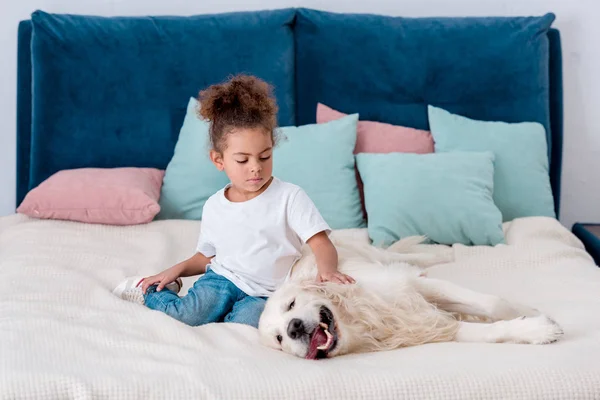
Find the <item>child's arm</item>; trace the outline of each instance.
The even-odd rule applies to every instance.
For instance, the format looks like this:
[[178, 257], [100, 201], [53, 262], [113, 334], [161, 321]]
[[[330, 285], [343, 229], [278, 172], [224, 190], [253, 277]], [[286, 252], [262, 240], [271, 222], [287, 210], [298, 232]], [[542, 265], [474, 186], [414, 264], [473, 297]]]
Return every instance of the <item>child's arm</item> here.
[[185, 277], [203, 274], [206, 272], [206, 267], [211, 261], [212, 257], [205, 257], [202, 253], [198, 252], [193, 255], [193, 256], [186, 260], [172, 267], [179, 271], [179, 277]]
[[321, 282], [330, 281], [344, 284], [356, 282], [353, 278], [338, 271], [338, 256], [337, 251], [326, 233], [323, 231], [311, 237], [307, 242], [307, 243], [311, 248], [315, 256], [317, 265], [318, 273], [317, 279]]
[[174, 281], [178, 278], [192, 276], [202, 274], [206, 272], [206, 267], [210, 262], [213, 257], [205, 257], [202, 253], [198, 252], [191, 257], [155, 275], [143, 279], [140, 283], [141, 284], [143, 293], [146, 293], [147, 288], [155, 284], [158, 284], [157, 291], [160, 291], [166, 285]]

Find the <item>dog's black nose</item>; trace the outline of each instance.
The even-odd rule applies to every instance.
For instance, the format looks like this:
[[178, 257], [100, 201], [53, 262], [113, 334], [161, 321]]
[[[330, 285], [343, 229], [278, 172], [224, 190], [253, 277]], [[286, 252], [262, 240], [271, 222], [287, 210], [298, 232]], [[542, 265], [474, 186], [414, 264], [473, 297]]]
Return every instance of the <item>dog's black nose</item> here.
[[287, 329], [287, 333], [290, 338], [295, 339], [299, 338], [300, 337], [304, 334], [305, 334], [305, 328], [303, 322], [299, 319], [295, 318], [290, 321], [290, 322]]

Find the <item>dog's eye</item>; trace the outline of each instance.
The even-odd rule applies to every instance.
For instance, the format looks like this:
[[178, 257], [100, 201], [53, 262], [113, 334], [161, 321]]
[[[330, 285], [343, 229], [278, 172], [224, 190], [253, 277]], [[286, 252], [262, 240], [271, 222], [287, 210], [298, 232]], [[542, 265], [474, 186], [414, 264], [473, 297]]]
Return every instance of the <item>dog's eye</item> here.
[[283, 342], [282, 341], [282, 337], [281, 335], [277, 335], [277, 336], [276, 338], [279, 343]]
[[293, 309], [293, 308], [295, 304], [295, 299], [289, 304], [288, 311], [292, 309]]

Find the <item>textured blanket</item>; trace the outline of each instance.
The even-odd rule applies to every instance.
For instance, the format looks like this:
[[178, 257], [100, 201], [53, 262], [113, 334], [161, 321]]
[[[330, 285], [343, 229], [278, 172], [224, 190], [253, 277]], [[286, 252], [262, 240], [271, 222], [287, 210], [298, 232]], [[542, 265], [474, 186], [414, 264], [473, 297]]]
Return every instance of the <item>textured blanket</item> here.
[[[167, 398], [252, 399], [600, 399], [600, 272], [577, 239], [557, 221], [547, 218], [525, 218], [504, 224], [508, 244], [495, 247], [423, 246], [424, 251], [448, 252], [450, 262], [429, 267], [429, 275], [537, 307], [558, 321], [566, 332], [561, 342], [543, 346], [526, 345], [447, 343], [426, 345], [387, 352], [345, 356], [329, 360], [309, 361], [259, 346], [255, 328], [233, 324], [215, 324], [191, 328], [158, 312], [118, 299], [110, 292], [125, 276], [155, 273], [188, 257], [194, 249], [201, 223], [194, 221], [158, 221], [144, 226], [116, 227], [31, 219], [21, 216], [0, 217], [0, 399], [163, 399]], [[333, 232], [344, 240], [368, 240], [364, 230]], [[196, 278], [185, 278], [186, 291]]]

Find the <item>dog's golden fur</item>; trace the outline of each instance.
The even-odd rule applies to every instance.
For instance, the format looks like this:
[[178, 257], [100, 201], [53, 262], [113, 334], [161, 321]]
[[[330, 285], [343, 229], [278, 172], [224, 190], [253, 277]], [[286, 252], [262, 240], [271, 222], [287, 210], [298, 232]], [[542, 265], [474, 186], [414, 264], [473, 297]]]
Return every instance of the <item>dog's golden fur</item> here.
[[[378, 248], [359, 242], [334, 240], [339, 256], [339, 269], [355, 278], [358, 283], [351, 285], [315, 282], [316, 268], [313, 254], [305, 247], [302, 259], [298, 262], [289, 281], [268, 300], [259, 324], [260, 338], [265, 345], [303, 358], [308, 355], [311, 336], [320, 323], [320, 311], [325, 307], [332, 313], [335, 326], [336, 342], [334, 347], [323, 354], [328, 358], [345, 354], [387, 350], [436, 342], [456, 341], [475, 342], [507, 342], [540, 344], [553, 342], [562, 335], [562, 330], [554, 321], [535, 310], [526, 306], [511, 303], [496, 296], [475, 292], [444, 281], [428, 278], [425, 268], [431, 265], [451, 261], [451, 249], [441, 249], [420, 244], [422, 238], [408, 238], [387, 249]], [[291, 320], [300, 321], [305, 333], [288, 335]]]

